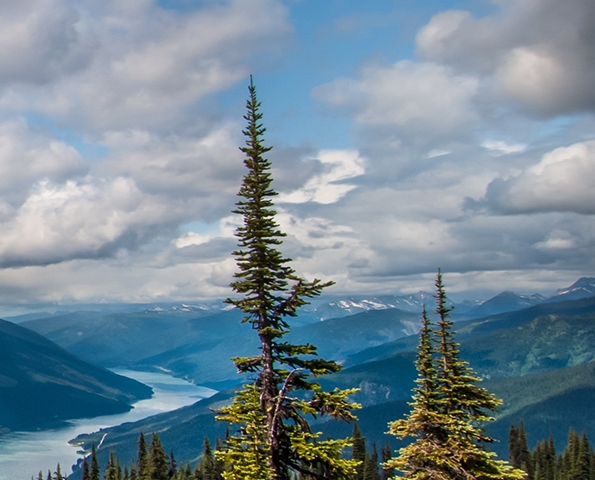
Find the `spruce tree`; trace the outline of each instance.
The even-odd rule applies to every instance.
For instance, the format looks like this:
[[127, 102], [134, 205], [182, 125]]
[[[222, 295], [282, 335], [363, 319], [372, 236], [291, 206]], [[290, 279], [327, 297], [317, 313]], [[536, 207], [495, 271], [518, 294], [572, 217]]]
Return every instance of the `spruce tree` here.
[[363, 480], [364, 476], [364, 465], [366, 457], [366, 440], [363, 436], [359, 427], [355, 422], [352, 436], [353, 440], [351, 459], [358, 463], [355, 468], [356, 468], [355, 472], [354, 480]]
[[149, 456], [148, 456], [146, 440], [143, 432], [140, 432], [139, 436], [138, 445], [138, 458], [137, 462], [138, 468], [137, 476], [139, 480], [149, 480], [150, 476], [149, 467]]
[[89, 473], [89, 480], [100, 480], [100, 468], [97, 457], [97, 453], [95, 445], [93, 443], [92, 447], [91, 460], [91, 465]]
[[394, 476], [394, 468], [389, 466], [391, 464], [390, 460], [392, 459], [392, 450], [388, 442], [381, 450], [381, 461], [382, 467], [381, 476], [381, 480], [387, 480]]
[[285, 236], [276, 221], [273, 198], [278, 194], [272, 187], [271, 164], [264, 156], [272, 149], [264, 144], [261, 108], [251, 78], [246, 116], [245, 146], [239, 149], [245, 154], [244, 164], [247, 169], [238, 196], [235, 213], [242, 216], [243, 224], [236, 231], [238, 249], [233, 252], [239, 270], [231, 287], [240, 297], [226, 300], [245, 314], [243, 322], [251, 325], [260, 340], [260, 353], [252, 358], [233, 358], [239, 373], [252, 375], [251, 380], [234, 398], [232, 405], [221, 410], [218, 419], [239, 425], [239, 432], [228, 439], [226, 450], [218, 453], [230, 468], [224, 475], [227, 480], [240, 478], [286, 480], [296, 472], [316, 477], [321, 470], [325, 478], [342, 478], [352, 475], [354, 463], [341, 457], [342, 449], [349, 445], [348, 440], [319, 440], [320, 434], [312, 432], [306, 417], [327, 414], [339, 419], [355, 420], [352, 410], [355, 406], [346, 399], [354, 390], [323, 391], [315, 377], [340, 370], [338, 363], [318, 358], [313, 344], [294, 345], [282, 339], [290, 330], [289, 319], [297, 315], [298, 308], [308, 303], [307, 299], [317, 296], [333, 282], [307, 281], [298, 277], [278, 248]]
[[156, 432], [153, 432], [151, 439], [151, 443], [149, 447], [149, 478], [152, 480], [168, 480], [168, 476], [169, 466], [168, 457]]
[[[87, 460], [87, 457], [84, 457], [83, 459], [81, 471], [81, 480], [89, 480], [89, 468]], [[39, 480], [43, 480], [41, 477]], [[41, 476], [41, 471], [40, 474]]]
[[415, 442], [399, 450], [399, 456], [387, 462], [386, 466], [395, 468], [403, 472], [405, 478], [425, 480], [519, 480], [525, 478], [525, 473], [500, 460], [495, 459], [495, 454], [485, 450], [485, 444], [493, 441], [479, 425], [493, 419], [490, 413], [495, 411], [500, 402], [497, 398], [476, 384], [480, 381], [468, 364], [460, 358], [459, 347], [454, 338], [450, 316], [452, 308], [448, 306], [440, 270], [436, 278], [436, 311], [438, 319], [434, 330], [424, 308], [416, 364], [418, 372], [417, 386], [414, 390], [412, 409], [406, 419], [389, 423], [390, 432], [400, 438], [413, 437]]

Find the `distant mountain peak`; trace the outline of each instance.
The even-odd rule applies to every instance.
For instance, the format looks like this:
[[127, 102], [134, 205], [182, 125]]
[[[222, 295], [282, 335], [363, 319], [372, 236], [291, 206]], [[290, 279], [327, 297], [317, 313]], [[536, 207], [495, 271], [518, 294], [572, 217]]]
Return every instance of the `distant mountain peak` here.
[[570, 286], [566, 288], [558, 289], [547, 301], [554, 301], [573, 300], [595, 296], [595, 278], [591, 277], [581, 277]]
[[512, 291], [505, 291], [483, 302], [478, 306], [467, 312], [468, 315], [477, 316], [491, 315], [513, 311], [529, 307], [542, 302], [546, 300], [546, 298], [539, 294], [525, 295], [520, 295]]

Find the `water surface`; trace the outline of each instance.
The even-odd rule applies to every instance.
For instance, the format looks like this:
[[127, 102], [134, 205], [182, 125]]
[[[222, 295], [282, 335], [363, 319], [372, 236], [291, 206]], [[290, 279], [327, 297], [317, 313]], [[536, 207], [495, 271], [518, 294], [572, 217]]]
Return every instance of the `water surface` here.
[[59, 462], [63, 475], [71, 474], [71, 468], [81, 456], [77, 447], [69, 445], [68, 441], [83, 433], [90, 433], [100, 429], [142, 419], [152, 415], [180, 408], [217, 393], [211, 389], [194, 385], [181, 379], [175, 378], [163, 373], [141, 372], [119, 369], [113, 369], [116, 373], [133, 378], [153, 388], [154, 392], [153, 398], [137, 402], [132, 410], [126, 413], [71, 421], [68, 426], [58, 429], [35, 432], [15, 432], [0, 436], [0, 480], [29, 480], [36, 477], [41, 470], [45, 479], [49, 468], [53, 474]]

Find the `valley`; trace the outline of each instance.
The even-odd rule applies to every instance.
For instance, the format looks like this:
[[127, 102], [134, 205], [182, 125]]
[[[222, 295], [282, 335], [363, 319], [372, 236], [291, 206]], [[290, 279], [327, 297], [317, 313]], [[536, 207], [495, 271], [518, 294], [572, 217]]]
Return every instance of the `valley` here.
[[[33, 330], [48, 337], [33, 337], [46, 347], [55, 341], [63, 355], [75, 355], [104, 368], [119, 366], [170, 374], [219, 391], [212, 396], [177, 409], [105, 428], [100, 433], [91, 429], [76, 432], [74, 441], [86, 451], [103, 441], [97, 455], [104, 465], [111, 449], [125, 461], [136, 456], [138, 433], [158, 431], [165, 448], [174, 450], [178, 459], [196, 461], [205, 436], [213, 442], [225, 434], [225, 425], [215, 421], [213, 411], [228, 403], [242, 380], [229, 358], [236, 355], [248, 355], [258, 347], [237, 311], [226, 309], [222, 305], [218, 308], [142, 308], [132, 312], [69, 312], [26, 319], [12, 328]], [[506, 292], [483, 303], [460, 308], [455, 325], [462, 355], [485, 381], [484, 386], [504, 400], [496, 421], [488, 426], [488, 433], [501, 440], [492, 448], [506, 458], [509, 425], [524, 420], [531, 447], [551, 433], [562, 443], [570, 427], [595, 437], [591, 398], [595, 399], [595, 299], [595, 279], [580, 279], [573, 286], [560, 290], [553, 297], [520, 296]], [[357, 387], [361, 390], [353, 398], [364, 406], [358, 413], [360, 428], [370, 444], [398, 446], [394, 438], [385, 435], [387, 422], [407, 413], [416, 374], [414, 363], [420, 314], [412, 310], [432, 300], [431, 295], [421, 293], [401, 300], [410, 310], [395, 308], [399, 300], [394, 297], [356, 298], [320, 301], [308, 309], [306, 315], [298, 317], [287, 338], [294, 343], [310, 342], [318, 346], [321, 356], [339, 361], [344, 365], [343, 371], [321, 379], [324, 389]], [[340, 422], [318, 420], [313, 423], [328, 436], [350, 436], [353, 426]], [[474, 313], [489, 311], [494, 313], [471, 319]], [[338, 315], [332, 318], [325, 317], [332, 311]]]

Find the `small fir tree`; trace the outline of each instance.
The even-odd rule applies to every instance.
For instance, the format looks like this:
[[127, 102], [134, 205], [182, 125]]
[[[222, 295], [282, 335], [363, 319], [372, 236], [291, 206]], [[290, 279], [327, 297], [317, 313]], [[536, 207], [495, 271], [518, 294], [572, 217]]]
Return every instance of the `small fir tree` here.
[[460, 359], [459, 347], [454, 338], [450, 316], [452, 308], [448, 306], [440, 270], [436, 279], [436, 311], [438, 321], [434, 330], [424, 308], [416, 364], [418, 375], [412, 403], [412, 409], [406, 419], [389, 423], [389, 432], [400, 438], [413, 437], [415, 442], [399, 450], [399, 456], [387, 462], [386, 466], [401, 470], [406, 478], [425, 480], [520, 480], [525, 478], [525, 473], [496, 458], [494, 453], [485, 450], [485, 444], [494, 440], [485, 434], [479, 424], [493, 419], [489, 412], [494, 412], [501, 401], [477, 384], [480, 380], [466, 362]]
[[261, 479], [288, 480], [296, 471], [319, 479], [321, 470], [324, 478], [346, 478], [352, 475], [355, 463], [342, 457], [342, 450], [349, 445], [349, 440], [319, 440], [320, 434], [312, 432], [306, 417], [327, 414], [339, 419], [354, 420], [353, 409], [357, 406], [346, 399], [354, 390], [338, 390], [325, 393], [314, 379], [319, 376], [340, 370], [338, 363], [317, 358], [314, 345], [293, 345], [282, 339], [290, 330], [288, 319], [297, 315], [297, 309], [307, 303], [307, 299], [318, 295], [333, 282], [306, 281], [298, 277], [278, 248], [284, 236], [275, 219], [273, 197], [277, 195], [271, 184], [270, 163], [264, 156], [272, 149], [264, 145], [263, 136], [265, 129], [261, 123], [260, 104], [251, 78], [247, 106], [245, 138], [247, 143], [241, 150], [245, 155], [244, 163], [247, 171], [238, 194], [241, 198], [234, 213], [242, 216], [244, 224], [237, 229], [238, 249], [234, 253], [238, 268], [232, 288], [241, 298], [226, 300], [246, 314], [243, 321], [253, 327], [260, 340], [260, 354], [254, 357], [233, 359], [239, 372], [253, 375], [252, 381], [237, 393], [231, 406], [222, 409], [218, 419], [239, 425], [238, 433], [229, 437], [226, 449], [217, 455], [230, 467], [224, 474], [225, 479]]

